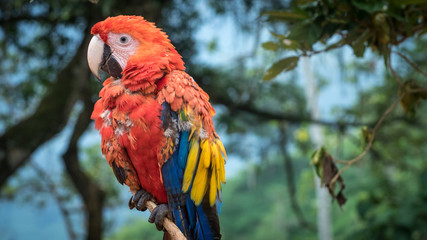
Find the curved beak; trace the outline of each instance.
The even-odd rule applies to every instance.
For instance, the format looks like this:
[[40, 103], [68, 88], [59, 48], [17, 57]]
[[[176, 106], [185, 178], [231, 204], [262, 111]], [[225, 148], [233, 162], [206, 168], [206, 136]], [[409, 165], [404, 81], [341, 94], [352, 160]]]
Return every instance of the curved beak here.
[[97, 36], [93, 36], [90, 42], [88, 47], [87, 58], [90, 70], [94, 74], [97, 79], [101, 81], [101, 77], [100, 70], [102, 65], [101, 64], [103, 61], [103, 56], [104, 42]]
[[120, 65], [114, 57], [110, 47], [102, 41], [98, 35], [94, 35], [91, 40], [88, 47], [87, 58], [90, 70], [100, 82], [104, 82], [101, 78], [101, 74], [100, 70], [104, 71], [111, 76], [118, 79], [122, 77], [122, 69]]

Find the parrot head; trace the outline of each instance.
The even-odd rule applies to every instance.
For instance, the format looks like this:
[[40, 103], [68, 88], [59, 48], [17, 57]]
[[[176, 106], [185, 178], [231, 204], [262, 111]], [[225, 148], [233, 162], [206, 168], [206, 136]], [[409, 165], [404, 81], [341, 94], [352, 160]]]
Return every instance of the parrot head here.
[[165, 33], [163, 32], [152, 23], [139, 16], [118, 16], [114, 17], [110, 17], [94, 25], [91, 32], [94, 35], [89, 44], [87, 57], [90, 69], [95, 76], [101, 81], [100, 69], [116, 79], [124, 79], [141, 75], [134, 72], [146, 72], [153, 74], [141, 76], [137, 81], [142, 81], [146, 80], [153, 81], [162, 76], [169, 71], [177, 69], [181, 70], [185, 69], [181, 56], [177, 52]]

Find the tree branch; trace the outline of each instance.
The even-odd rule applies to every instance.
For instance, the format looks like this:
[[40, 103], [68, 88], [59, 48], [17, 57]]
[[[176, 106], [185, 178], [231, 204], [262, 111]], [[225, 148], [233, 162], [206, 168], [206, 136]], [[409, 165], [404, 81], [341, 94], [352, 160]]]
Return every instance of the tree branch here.
[[283, 157], [284, 168], [286, 173], [287, 187], [290, 200], [291, 204], [292, 210], [297, 218], [298, 221], [301, 226], [310, 230], [311, 231], [315, 231], [314, 225], [306, 220], [296, 198], [296, 189], [294, 177], [294, 170], [292, 162], [287, 150], [286, 122], [282, 122], [279, 126], [280, 139], [279, 140], [279, 149], [281, 150]]
[[262, 119], [269, 120], [274, 120], [285, 121], [291, 123], [295, 123], [299, 124], [304, 123], [318, 124], [332, 127], [355, 126], [373, 125], [370, 123], [353, 122], [341, 121], [330, 121], [318, 119], [314, 119], [308, 116], [296, 115], [286, 114], [278, 112], [273, 112], [266, 110], [257, 108], [250, 104], [244, 104], [234, 103], [230, 101], [223, 97], [217, 96], [214, 99], [215, 102], [226, 106], [233, 111], [241, 111], [253, 114], [257, 116]]
[[[182, 233], [180, 229], [176, 226], [174, 222], [172, 222], [169, 218], [165, 218], [164, 221], [163, 225], [173, 240], [185, 240], [187, 239]], [[146, 206], [149, 210], [151, 213], [157, 206], [154, 202], [150, 201], [147, 201]]]
[[[78, 141], [89, 125], [91, 121], [90, 117], [93, 106], [90, 97], [90, 87], [88, 81], [83, 89], [82, 93], [84, 101], [84, 107], [77, 120], [67, 150], [63, 156], [63, 160], [68, 174], [73, 183], [83, 200], [86, 209], [87, 231], [87, 239], [91, 240], [102, 239], [103, 206], [104, 206], [105, 193], [98, 184], [89, 177], [81, 168], [79, 163], [78, 148]], [[85, 79], [89, 78], [90, 73], [87, 72]]]
[[43, 98], [35, 112], [30, 116], [14, 126], [8, 129], [0, 138], [0, 188], [4, 185], [6, 181], [28, 158], [38, 147], [50, 139], [62, 130], [67, 123], [71, 110], [78, 98], [79, 89], [83, 82], [88, 81], [88, 71], [86, 57], [86, 47], [89, 42], [89, 36], [86, 36], [80, 45], [76, 54], [69, 64], [58, 74], [56, 82], [52, 84]]
[[359, 161], [364, 158], [364, 156], [368, 153], [372, 146], [375, 139], [375, 136], [378, 130], [381, 126], [383, 123], [385, 119], [392, 111], [397, 105], [400, 101], [405, 95], [405, 93], [404, 93], [395, 100], [387, 109], [382, 115], [373, 129], [371, 133], [372, 134], [370, 138], [368, 143], [363, 152], [356, 157], [350, 160], [346, 161], [335, 159], [333, 160], [338, 163], [345, 164], [345, 166], [341, 168], [330, 182], [329, 185], [333, 185], [343, 172], [347, 169], [353, 164]]
[[392, 73], [393, 76], [396, 81], [400, 86], [401, 88], [403, 85], [403, 84], [400, 79], [396, 72], [394, 70], [391, 63], [391, 50], [389, 50], [388, 55], [389, 60], [388, 62], [389, 68]]
[[407, 57], [401, 53], [396, 51], [393, 51], [393, 53], [395, 53], [403, 59], [412, 67], [417, 71], [426, 77], [427, 77], [427, 73], [426, 73], [423, 71], [414, 63]]
[[258, 117], [270, 120], [273, 119], [275, 120], [286, 121], [290, 123], [307, 123], [324, 125], [333, 127], [348, 126], [361, 126], [366, 124], [358, 122], [333, 121], [329, 121], [320, 119], [315, 119], [308, 117], [297, 115], [285, 114], [267, 111], [255, 108], [251, 106], [247, 105], [240, 105], [236, 106], [232, 106], [237, 110], [248, 112], [260, 116]]

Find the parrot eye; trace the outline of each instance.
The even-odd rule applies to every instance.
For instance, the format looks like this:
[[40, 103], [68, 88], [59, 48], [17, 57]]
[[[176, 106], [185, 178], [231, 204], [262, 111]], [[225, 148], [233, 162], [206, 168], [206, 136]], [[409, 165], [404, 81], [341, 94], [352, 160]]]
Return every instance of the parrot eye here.
[[121, 36], [119, 40], [121, 44], [127, 44], [129, 41], [129, 37], [127, 36]]

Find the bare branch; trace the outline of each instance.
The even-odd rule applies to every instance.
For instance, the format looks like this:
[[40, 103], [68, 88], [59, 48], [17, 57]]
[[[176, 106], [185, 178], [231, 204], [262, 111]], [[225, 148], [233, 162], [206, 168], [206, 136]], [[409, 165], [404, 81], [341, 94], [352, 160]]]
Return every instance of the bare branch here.
[[427, 77], [427, 73], [426, 73], [419, 68], [416, 64], [411, 61], [411, 60], [401, 53], [396, 51], [393, 51], [393, 53], [395, 53], [402, 58], [417, 71], [423, 75]]
[[403, 85], [403, 84], [400, 79], [399, 77], [394, 70], [391, 63], [392, 62], [391, 59], [391, 50], [389, 50], [388, 55], [389, 55], [389, 59], [388, 63], [390, 71], [392, 72], [393, 76], [396, 81], [400, 86], [401, 88]]
[[368, 143], [363, 152], [356, 157], [350, 160], [347, 161], [335, 159], [333, 160], [338, 163], [345, 164], [345, 166], [341, 168], [338, 172], [330, 182], [331, 183], [328, 184], [333, 185], [343, 172], [347, 169], [353, 164], [359, 161], [364, 158], [364, 156], [368, 153], [372, 146], [375, 139], [375, 136], [378, 130], [381, 126], [383, 123], [385, 119], [392, 111], [397, 105], [400, 101], [405, 95], [405, 93], [404, 93], [395, 100], [387, 109], [382, 115], [373, 129], [371, 133], [372, 133]]
[[294, 115], [290, 114], [286, 114], [279, 112], [273, 112], [266, 110], [257, 108], [250, 104], [237, 104], [230, 101], [222, 97], [218, 97], [213, 100], [217, 103], [222, 104], [228, 107], [232, 111], [241, 111], [250, 113], [258, 116], [259, 118], [267, 120], [274, 120], [285, 121], [291, 123], [297, 123], [299, 124], [304, 123], [308, 123], [324, 125], [333, 127], [356, 126], [373, 125], [370, 123], [353, 122], [341, 121], [330, 121], [319, 119], [314, 119], [308, 116]]

